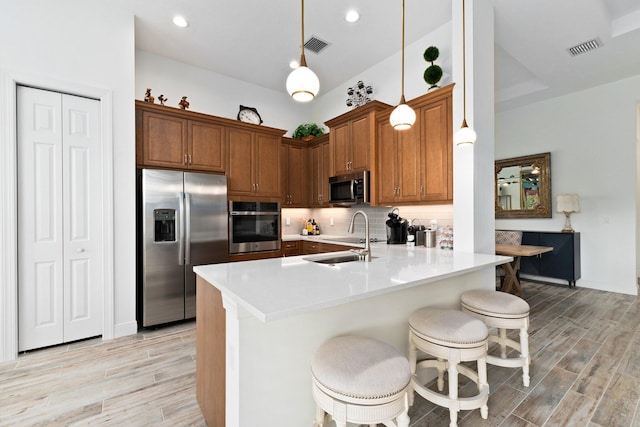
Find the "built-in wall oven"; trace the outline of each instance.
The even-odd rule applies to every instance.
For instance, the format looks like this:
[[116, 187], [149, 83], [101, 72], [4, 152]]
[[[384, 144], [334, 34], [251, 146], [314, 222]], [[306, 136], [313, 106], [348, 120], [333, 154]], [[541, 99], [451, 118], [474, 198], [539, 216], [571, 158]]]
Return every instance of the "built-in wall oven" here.
[[235, 254], [268, 251], [280, 250], [281, 243], [280, 222], [280, 203], [274, 202], [229, 201], [229, 250], [231, 254]]

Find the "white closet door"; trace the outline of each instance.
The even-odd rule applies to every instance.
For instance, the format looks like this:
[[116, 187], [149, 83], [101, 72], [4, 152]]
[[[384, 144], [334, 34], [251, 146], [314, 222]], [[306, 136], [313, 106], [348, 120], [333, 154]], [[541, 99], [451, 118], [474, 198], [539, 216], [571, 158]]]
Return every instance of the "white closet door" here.
[[82, 98], [32, 88], [18, 87], [18, 243], [19, 352], [101, 334], [102, 311], [101, 306], [102, 281], [99, 274], [101, 267], [101, 182], [99, 102]]
[[62, 144], [61, 95], [55, 93], [18, 87], [18, 245], [19, 351], [56, 344], [63, 341], [63, 282], [62, 189]]
[[63, 167], [62, 172], [63, 200], [64, 304], [64, 342], [100, 335], [102, 330], [102, 251], [101, 240], [103, 214], [101, 207], [102, 193], [101, 185], [102, 169], [100, 139], [100, 105], [98, 101], [69, 95], [62, 95], [63, 124]]

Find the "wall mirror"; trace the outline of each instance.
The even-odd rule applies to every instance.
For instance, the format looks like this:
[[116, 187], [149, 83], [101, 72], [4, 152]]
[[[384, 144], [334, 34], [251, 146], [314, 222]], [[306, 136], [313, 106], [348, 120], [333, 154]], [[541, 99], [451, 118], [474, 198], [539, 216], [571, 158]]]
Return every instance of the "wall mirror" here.
[[552, 218], [551, 201], [550, 152], [532, 155], [499, 160], [495, 160], [495, 218]]

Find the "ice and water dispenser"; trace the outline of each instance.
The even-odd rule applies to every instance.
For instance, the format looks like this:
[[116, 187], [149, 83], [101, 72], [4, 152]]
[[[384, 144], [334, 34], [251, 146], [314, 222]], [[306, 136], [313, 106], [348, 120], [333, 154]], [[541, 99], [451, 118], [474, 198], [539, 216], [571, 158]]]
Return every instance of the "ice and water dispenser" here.
[[154, 209], [153, 213], [154, 215], [154, 242], [163, 242], [176, 241], [176, 209]]

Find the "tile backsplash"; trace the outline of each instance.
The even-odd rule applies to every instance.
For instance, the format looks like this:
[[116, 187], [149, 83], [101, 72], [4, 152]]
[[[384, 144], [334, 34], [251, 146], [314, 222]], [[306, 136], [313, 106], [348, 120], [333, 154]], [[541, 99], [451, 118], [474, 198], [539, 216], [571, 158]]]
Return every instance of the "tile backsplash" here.
[[[303, 221], [309, 218], [313, 218], [319, 226], [321, 234], [340, 235], [346, 235], [352, 214], [358, 210], [364, 211], [369, 216], [371, 237], [386, 240], [386, 223], [391, 207], [372, 207], [364, 205], [359, 205], [349, 208], [324, 208], [312, 209], [302, 208], [298, 209], [292, 208], [282, 208], [282, 235], [300, 234], [302, 229]], [[453, 225], [453, 205], [425, 205], [421, 206], [405, 206], [399, 207], [399, 216], [410, 221], [416, 220], [414, 224], [422, 224], [428, 227], [431, 220], [436, 220], [439, 227]], [[361, 216], [356, 218], [355, 231], [356, 235], [364, 235], [364, 222]], [[286, 225], [288, 218], [291, 225]]]

